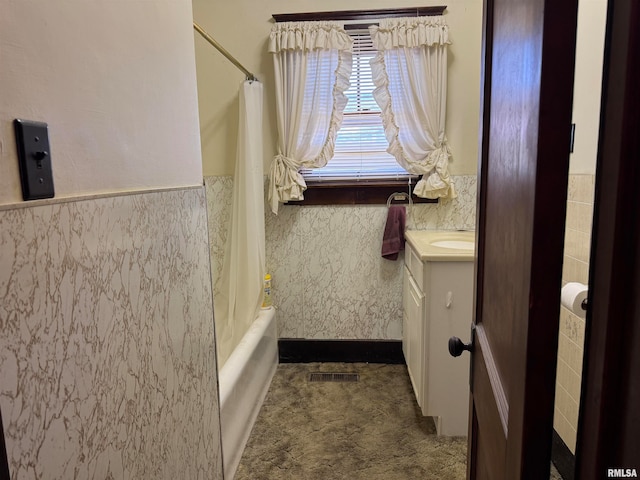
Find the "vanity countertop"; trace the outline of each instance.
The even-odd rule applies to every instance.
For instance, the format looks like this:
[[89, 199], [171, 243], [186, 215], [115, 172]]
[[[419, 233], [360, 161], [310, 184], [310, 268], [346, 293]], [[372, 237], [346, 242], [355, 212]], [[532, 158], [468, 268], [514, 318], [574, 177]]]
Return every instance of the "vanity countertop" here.
[[475, 252], [475, 232], [471, 231], [418, 230], [407, 230], [405, 233], [405, 239], [416, 252], [422, 261], [469, 261], [473, 260]]

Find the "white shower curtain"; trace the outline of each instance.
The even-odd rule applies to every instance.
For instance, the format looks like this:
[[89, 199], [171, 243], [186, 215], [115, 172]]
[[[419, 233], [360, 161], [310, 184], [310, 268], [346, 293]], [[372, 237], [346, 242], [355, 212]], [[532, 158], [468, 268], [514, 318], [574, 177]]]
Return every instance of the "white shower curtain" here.
[[263, 85], [256, 81], [246, 81], [241, 86], [239, 96], [239, 122], [237, 150], [233, 192], [233, 206], [231, 222], [227, 238], [221, 280], [222, 285], [214, 304], [218, 355], [218, 368], [222, 367], [257, 315], [262, 303], [263, 280], [265, 272], [265, 243], [262, 111], [263, 99]]

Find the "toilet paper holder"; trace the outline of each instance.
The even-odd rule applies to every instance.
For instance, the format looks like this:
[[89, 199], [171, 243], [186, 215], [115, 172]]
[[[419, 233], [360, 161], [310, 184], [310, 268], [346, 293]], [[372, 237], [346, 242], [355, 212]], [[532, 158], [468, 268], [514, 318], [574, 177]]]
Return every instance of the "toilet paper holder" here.
[[561, 296], [561, 304], [570, 311], [581, 318], [585, 318], [588, 307], [588, 286], [578, 282], [569, 282], [562, 287]]

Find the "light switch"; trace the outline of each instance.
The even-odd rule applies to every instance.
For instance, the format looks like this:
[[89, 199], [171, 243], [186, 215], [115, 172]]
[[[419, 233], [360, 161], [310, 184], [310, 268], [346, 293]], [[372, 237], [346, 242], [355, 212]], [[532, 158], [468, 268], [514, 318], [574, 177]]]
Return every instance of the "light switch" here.
[[54, 189], [52, 171], [51, 154], [48, 136], [48, 127], [46, 123], [16, 119], [14, 123], [23, 196], [23, 200], [34, 200], [54, 197]]

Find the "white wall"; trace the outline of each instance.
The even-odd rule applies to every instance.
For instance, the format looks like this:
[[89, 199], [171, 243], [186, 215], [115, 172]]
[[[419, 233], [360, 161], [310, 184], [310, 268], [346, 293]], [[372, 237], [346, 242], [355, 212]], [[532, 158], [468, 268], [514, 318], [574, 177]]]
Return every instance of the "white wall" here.
[[[0, 404], [12, 479], [127, 478], [222, 478], [217, 382], [205, 202], [200, 149], [191, 1], [187, 0], [0, 0], [0, 332]], [[22, 202], [12, 119], [18, 118], [48, 122], [57, 199], [50, 201]], [[151, 188], [162, 191], [128, 194]]]
[[202, 184], [191, 4], [190, 0], [69, 1], [28, 0], [24, 1], [0, 0], [0, 204], [9, 204], [22, 201], [12, 120], [18, 118], [48, 122], [56, 197], [67, 197], [95, 193]]
[[[430, 0], [413, 5], [389, 0], [326, 0], [320, 3], [309, 0], [275, 0], [267, 2], [252, 0], [214, 1], [207, 0], [194, 0], [194, 19], [265, 84], [265, 137], [264, 155], [266, 172], [275, 153], [276, 125], [272, 57], [267, 51], [267, 41], [273, 22], [271, 16], [275, 13], [286, 13], [364, 9], [374, 9], [448, 4], [445, 15], [450, 28], [449, 72], [447, 121], [446, 131], [453, 154], [450, 171], [454, 175], [477, 174], [477, 155], [480, 85], [479, 87], [482, 8], [482, 0], [462, 0], [447, 3]], [[237, 136], [238, 85], [244, 80], [244, 74], [195, 33], [203, 160], [205, 176], [233, 174]]]
[[595, 174], [596, 161], [599, 133], [599, 129], [603, 55], [606, 20], [607, 0], [581, 0], [579, 1], [574, 94], [573, 121], [576, 125], [574, 144], [574, 150], [570, 160], [570, 174]]

